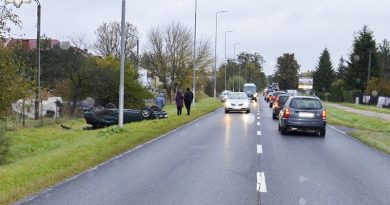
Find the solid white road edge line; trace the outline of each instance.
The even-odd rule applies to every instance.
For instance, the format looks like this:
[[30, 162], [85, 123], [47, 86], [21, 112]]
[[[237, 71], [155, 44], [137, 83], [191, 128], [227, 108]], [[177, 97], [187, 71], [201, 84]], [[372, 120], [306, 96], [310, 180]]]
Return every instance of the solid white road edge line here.
[[257, 172], [257, 184], [256, 188], [257, 192], [261, 192], [263, 193], [267, 192], [266, 184], [265, 180], [265, 176], [263, 172]]
[[262, 145], [257, 145], [257, 154], [262, 154], [263, 152], [263, 150]]

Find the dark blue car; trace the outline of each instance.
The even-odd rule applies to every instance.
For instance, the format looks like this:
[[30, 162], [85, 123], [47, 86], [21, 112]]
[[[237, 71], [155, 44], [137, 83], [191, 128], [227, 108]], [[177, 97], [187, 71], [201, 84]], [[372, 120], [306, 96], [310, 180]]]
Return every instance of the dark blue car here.
[[285, 105], [279, 114], [279, 131], [284, 135], [291, 131], [313, 131], [320, 136], [325, 136], [326, 130], [326, 112], [324, 107], [320, 99], [316, 97], [304, 96], [291, 96], [287, 101]]

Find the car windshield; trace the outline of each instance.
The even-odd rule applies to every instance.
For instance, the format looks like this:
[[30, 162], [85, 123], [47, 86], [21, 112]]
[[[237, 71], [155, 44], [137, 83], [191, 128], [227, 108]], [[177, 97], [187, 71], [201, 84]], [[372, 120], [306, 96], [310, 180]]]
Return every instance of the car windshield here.
[[249, 97], [244, 93], [232, 93], [229, 95], [229, 99], [246, 99]]
[[245, 86], [244, 89], [245, 92], [249, 92], [253, 93], [256, 92], [256, 87], [254, 86]]
[[291, 108], [300, 109], [321, 109], [323, 108], [321, 103], [320, 100], [316, 99], [308, 98], [294, 98], [296, 99], [292, 99], [290, 105]]

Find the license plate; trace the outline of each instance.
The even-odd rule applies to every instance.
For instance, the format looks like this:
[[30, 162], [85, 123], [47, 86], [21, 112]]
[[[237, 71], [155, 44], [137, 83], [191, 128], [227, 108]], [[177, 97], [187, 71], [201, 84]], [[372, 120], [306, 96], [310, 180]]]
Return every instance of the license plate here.
[[301, 112], [299, 113], [299, 117], [306, 118], [314, 118], [314, 114], [313, 113]]

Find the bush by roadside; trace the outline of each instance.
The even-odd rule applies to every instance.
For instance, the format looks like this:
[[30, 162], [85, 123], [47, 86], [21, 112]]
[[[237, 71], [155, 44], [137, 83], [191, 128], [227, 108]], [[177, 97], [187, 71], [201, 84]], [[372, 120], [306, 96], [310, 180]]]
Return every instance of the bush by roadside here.
[[9, 151], [11, 142], [10, 138], [6, 136], [5, 132], [5, 128], [0, 122], [0, 164], [2, 164], [6, 159], [6, 157]]

